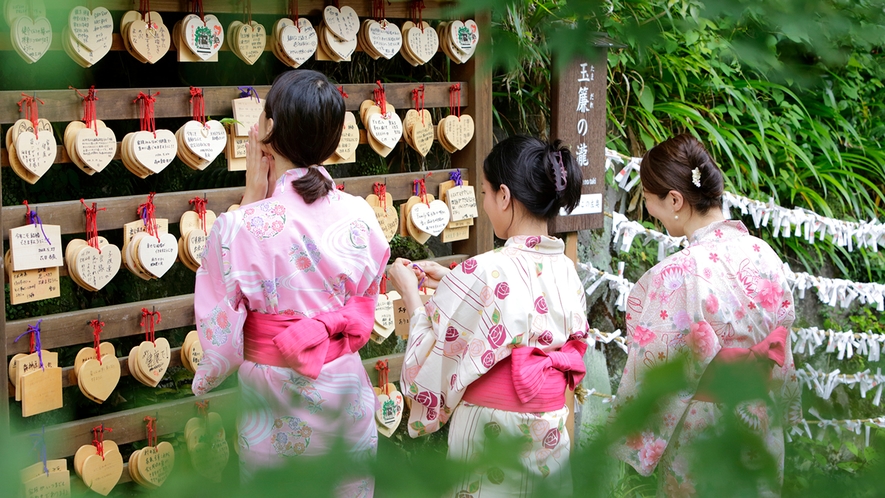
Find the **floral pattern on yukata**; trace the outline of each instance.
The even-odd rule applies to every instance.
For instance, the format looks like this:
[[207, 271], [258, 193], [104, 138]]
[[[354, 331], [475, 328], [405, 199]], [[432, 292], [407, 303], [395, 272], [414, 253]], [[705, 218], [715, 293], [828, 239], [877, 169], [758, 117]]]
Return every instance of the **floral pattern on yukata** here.
[[256, 207], [250, 207], [245, 209], [244, 216], [244, 223], [247, 230], [254, 236], [260, 240], [274, 237], [280, 234], [285, 226], [286, 222], [286, 208], [282, 204], [275, 202], [262, 202]]
[[227, 343], [231, 332], [231, 326], [229, 318], [226, 312], [217, 307], [210, 312], [208, 316], [201, 321], [201, 329], [204, 335], [214, 346], [220, 346]]
[[294, 374], [290, 376], [289, 380], [284, 382], [281, 391], [282, 395], [286, 390], [300, 394], [307, 403], [309, 413], [314, 414], [323, 410], [322, 405], [325, 401], [319, 391], [309, 379], [300, 375]]
[[[622, 440], [611, 449], [614, 455], [632, 466], [643, 476], [658, 470], [659, 496], [691, 496], [695, 490], [685, 462], [690, 443], [716, 424], [722, 415], [717, 404], [693, 400], [695, 391], [707, 367], [722, 348], [748, 348], [758, 343], [780, 325], [789, 329], [795, 317], [792, 294], [783, 272], [782, 261], [765, 242], [752, 236], [740, 221], [722, 221], [695, 231], [687, 248], [667, 258], [648, 271], [636, 284], [628, 298], [626, 318], [629, 348], [628, 357], [611, 416], [616, 417], [623, 405], [630, 403], [641, 390], [644, 375], [648, 370], [678, 357], [687, 358], [687, 389], [662, 401], [660, 410], [646, 430]], [[769, 451], [783, 470], [783, 428], [801, 415], [800, 391], [788, 338], [784, 367], [772, 367], [770, 399], [743, 402], [736, 409], [736, 415], [747, 428], [763, 436]], [[778, 407], [786, 417], [776, 421], [773, 406]]]
[[278, 455], [288, 457], [300, 455], [304, 453], [310, 443], [310, 438], [313, 432], [310, 426], [305, 422], [298, 418], [289, 416], [285, 416], [274, 420], [272, 438], [273, 446]]
[[311, 272], [316, 272], [316, 266], [321, 259], [321, 255], [315, 242], [306, 235], [302, 237], [301, 244], [296, 243], [292, 245], [289, 251], [290, 262], [293, 263], [298, 271]]
[[364, 249], [367, 245], [369, 239], [368, 238], [370, 231], [368, 224], [361, 220], [358, 220], [351, 223], [349, 230], [350, 241], [354, 248], [360, 249]]

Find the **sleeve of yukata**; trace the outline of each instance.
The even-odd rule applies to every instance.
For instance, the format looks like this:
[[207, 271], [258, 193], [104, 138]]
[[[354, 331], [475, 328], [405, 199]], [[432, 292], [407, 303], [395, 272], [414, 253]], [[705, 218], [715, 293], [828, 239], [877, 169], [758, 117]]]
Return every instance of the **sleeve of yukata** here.
[[627, 326], [629, 346], [628, 358], [610, 417], [617, 417], [622, 407], [642, 395], [643, 381], [648, 371], [653, 368], [678, 359], [685, 360], [685, 388], [676, 393], [662, 397], [659, 402], [660, 409], [648, 422], [641, 432], [622, 439], [611, 447], [611, 454], [633, 466], [641, 475], [648, 476], [654, 471], [660, 458], [670, 443], [676, 428], [680, 426], [696, 391], [701, 377], [709, 364], [722, 347], [718, 337], [705, 317], [705, 307], [713, 290], [695, 275], [696, 269], [689, 258], [655, 266], [638, 282], [628, 299], [627, 314]]
[[194, 297], [195, 319], [199, 337], [204, 353], [195, 373], [192, 388], [195, 395], [205, 394], [222, 383], [229, 375], [235, 372], [244, 361], [243, 342], [243, 327], [247, 312], [236, 281], [231, 278], [231, 253], [236, 222], [232, 214], [220, 216], [214, 224], [207, 240], [206, 251], [196, 275]]

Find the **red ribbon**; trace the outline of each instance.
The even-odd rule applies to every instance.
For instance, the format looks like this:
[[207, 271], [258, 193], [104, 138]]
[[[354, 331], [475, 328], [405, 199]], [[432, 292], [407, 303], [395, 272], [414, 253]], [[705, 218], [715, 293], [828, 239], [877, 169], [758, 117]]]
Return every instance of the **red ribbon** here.
[[207, 230], [206, 221], [206, 206], [207, 202], [206, 199], [200, 197], [196, 197], [188, 202], [194, 206], [194, 210], [198, 215], [201, 222], [201, 227], [205, 234]]
[[90, 324], [93, 328], [94, 347], [97, 359], [100, 365], [102, 364], [102, 356], [100, 350], [100, 336], [102, 329], [105, 324], [97, 319], [90, 320]]
[[206, 123], [204, 98], [202, 89], [191, 86], [190, 91], [191, 98], [189, 102], [192, 104], [192, 108], [193, 120], [200, 122], [204, 127]]
[[388, 382], [389, 382], [388, 377], [389, 371], [388, 360], [380, 360], [375, 363], [375, 368], [378, 372], [379, 383], [379, 387], [385, 395], [389, 395]]
[[150, 311], [146, 308], [142, 308], [142, 319], [140, 324], [145, 330], [146, 341], [149, 341], [155, 344], [155, 325], [161, 322], [161, 315], [159, 311]]
[[349, 95], [344, 91], [343, 86], [339, 86], [338, 89], [339, 93], [341, 94], [344, 99], [349, 98]]
[[198, 15], [205, 24], [204, 10], [203, 7], [203, 0], [192, 0], [193, 4], [191, 9], [193, 13]]
[[80, 202], [84, 206], [86, 223], [86, 236], [88, 245], [96, 249], [101, 253], [101, 250], [98, 241], [97, 218], [97, 212], [106, 210], [106, 208], [96, 208], [96, 203], [92, 202], [92, 207], [87, 206], [84, 200], [81, 197]]
[[422, 13], [425, 7], [424, 0], [412, 0], [409, 6], [410, 14], [413, 20], [417, 27], [419, 27], [424, 33], [424, 29], [422, 17]]
[[95, 87], [91, 86], [88, 91], [87, 95], [83, 95], [79, 90], [73, 87], [69, 86], [69, 88], [74, 89], [77, 94], [83, 99], [83, 108], [84, 112], [82, 120], [87, 126], [87, 128], [92, 127], [94, 130], [96, 135], [98, 135], [97, 122], [97, 117], [95, 103], [98, 99], [96, 95]]
[[427, 199], [427, 193], [425, 179], [433, 174], [430, 171], [424, 178], [413, 180], [414, 195], [420, 197], [422, 202], [423, 202], [429, 206], [429, 202]]
[[138, 206], [137, 213], [141, 218], [145, 227], [147, 233], [152, 236], [155, 236], [159, 243], [160, 239], [155, 214], [155, 207], [153, 203], [153, 199], [156, 193], [154, 192], [149, 193], [147, 202]]
[[460, 83], [456, 83], [450, 87], [450, 114], [455, 114], [460, 120], [461, 114], [461, 98], [460, 100], [461, 92], [461, 87]]
[[195, 402], [195, 407], [196, 405], [199, 415], [205, 418], [208, 416], [209, 400], [202, 401]]
[[144, 131], [152, 132], [156, 139], [156, 129], [154, 113], [154, 104], [156, 100], [156, 96], [161, 92], [157, 92], [152, 95], [139, 92], [138, 96], [132, 103], [139, 103], [140, 109], [140, 122], [141, 130]]
[[386, 107], [386, 93], [383, 85], [379, 79], [376, 82], [379, 88], [373, 90], [374, 99], [376, 103], [381, 109], [381, 114], [386, 117], [387, 112]]
[[423, 83], [421, 86], [412, 90], [412, 97], [415, 103], [415, 109], [420, 115], [422, 120], [422, 124], [425, 124], [423, 109], [425, 108], [424, 101], [425, 103], [425, 86]]
[[19, 112], [22, 112], [24, 106], [25, 118], [26, 119], [32, 122], [35, 136], [38, 137], [38, 123], [39, 119], [38, 112], [38, 104], [45, 104], [45, 102], [35, 96], [30, 96], [26, 94], [22, 93], [23, 98], [18, 102]]
[[147, 442], [148, 446], [156, 447], [157, 443], [156, 424], [157, 418], [149, 416], [145, 416], [144, 421], [146, 422]]
[[93, 439], [92, 443], [96, 448], [96, 454], [102, 457], [103, 461], [105, 458], [103, 443], [104, 437], [104, 432], [112, 432], [112, 428], [106, 428], [102, 423], [92, 429], [93, 435]]
[[381, 294], [387, 294], [387, 282], [389, 279], [387, 275], [383, 273], [380, 281], [379, 290], [380, 295]]
[[387, 201], [386, 203], [387, 196], [386, 189], [386, 185], [376, 181], [373, 185], [373, 193], [377, 196], [382, 207], [385, 213], [387, 212]]

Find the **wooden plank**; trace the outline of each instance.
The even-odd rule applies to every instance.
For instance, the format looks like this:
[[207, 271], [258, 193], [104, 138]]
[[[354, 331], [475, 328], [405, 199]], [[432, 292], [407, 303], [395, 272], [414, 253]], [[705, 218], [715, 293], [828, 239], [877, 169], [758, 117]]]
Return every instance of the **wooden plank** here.
[[[96, 107], [97, 116], [104, 121], [139, 119], [139, 105], [133, 102], [140, 92], [159, 92], [156, 98], [155, 118], [183, 118], [192, 116], [190, 87], [163, 87], [159, 88], [131, 88], [97, 89], [98, 100]], [[54, 123], [75, 121], [83, 118], [82, 99], [73, 89], [61, 90], [46, 90], [34, 92], [35, 96], [44, 102], [39, 109], [39, 116]], [[240, 92], [235, 86], [215, 87], [207, 86], [203, 88], [206, 115], [216, 119], [232, 116], [232, 99], [239, 97]], [[420, 83], [384, 83], [388, 102], [398, 109], [407, 109], [413, 106], [411, 93]], [[24, 117], [16, 104], [22, 97], [20, 91], [1, 91], [0, 99], [0, 124], [10, 124]], [[449, 82], [426, 82], [425, 87], [425, 108], [449, 108]], [[357, 111], [362, 102], [373, 97], [372, 91], [378, 87], [374, 84], [343, 84], [343, 88], [349, 96], [345, 101], [348, 110]], [[263, 98], [271, 86], [255, 86], [258, 95]], [[462, 95], [462, 102], [467, 102], [466, 95]], [[463, 88], [468, 86], [467, 82], [461, 82]], [[80, 92], [85, 94], [85, 89]]]
[[[90, 444], [92, 435], [91, 428], [101, 424], [114, 429], [111, 439], [120, 445], [145, 439], [144, 415], [156, 416], [158, 420], [157, 427], [158, 437], [181, 431], [188, 420], [197, 414], [193, 402], [208, 400], [212, 411], [221, 412], [224, 418], [229, 421], [235, 420], [235, 412], [238, 397], [236, 387], [198, 397], [188, 397], [181, 399], [65, 423], [46, 428], [47, 455], [49, 459], [71, 456], [83, 444]], [[370, 377], [377, 381], [376, 361], [388, 360], [390, 380], [397, 382], [400, 377], [404, 358], [404, 353], [390, 355], [362, 360], [363, 365]], [[14, 444], [25, 444], [31, 439], [28, 434], [14, 436]]]
[[[482, 206], [483, 161], [493, 146], [492, 107], [492, 86], [489, 60], [485, 51], [490, 49], [491, 41], [489, 37], [482, 38], [475, 54], [467, 63], [458, 65], [452, 63], [452, 76], [457, 80], [469, 80], [470, 86], [461, 88], [462, 113], [471, 115], [475, 123], [475, 132], [473, 140], [462, 150], [452, 155], [452, 166], [469, 171], [464, 177], [470, 184], [475, 186], [478, 206]], [[474, 255], [491, 250], [494, 246], [494, 231], [489, 219], [480, 207], [479, 216], [471, 230], [471, 237], [466, 240], [453, 243], [453, 251]], [[475, 19], [480, 28], [480, 33], [490, 33], [491, 15], [487, 12], [477, 14]]]
[[[52, 349], [60, 347], [81, 344], [91, 344], [93, 340], [93, 332], [88, 322], [100, 315], [102, 321], [106, 323], [102, 335], [102, 339], [108, 339], [136, 335], [143, 331], [140, 324], [142, 308], [155, 309], [161, 313], [162, 320], [156, 325], [155, 330], [160, 331], [194, 325], [193, 293], [179, 296], [55, 314], [42, 316], [41, 336], [44, 349]], [[28, 342], [26, 337], [17, 343], [13, 342], [17, 336], [27, 331], [27, 326], [36, 323], [36, 317], [8, 322], [5, 330], [6, 338], [7, 355], [28, 352]]]
[[[452, 18], [448, 10], [455, 2], [448, 0], [424, 0], [425, 7], [421, 16], [426, 20], [435, 19]], [[205, 4], [205, 14], [242, 14], [243, 8], [240, 2], [232, 0], [206, 0]], [[275, 14], [281, 17], [286, 15], [286, 2], [278, 0], [252, 0], [252, 11], [253, 15]], [[170, 12], [186, 12], [185, 3], [178, 0], [151, 0], [150, 9], [161, 13]], [[386, 6], [386, 17], [391, 20], [396, 19], [410, 19], [408, 1], [393, 1]], [[299, 12], [301, 16], [318, 17], [327, 2], [320, 0], [299, 0]], [[51, 13], [60, 11], [67, 12], [77, 5], [83, 4], [81, 0], [54, 0], [46, 3], [47, 11]], [[123, 11], [135, 9], [138, 5], [131, 0], [103, 0], [101, 5], [112, 11]], [[361, 18], [372, 16], [372, 0], [348, 0], [347, 5], [352, 7]], [[171, 23], [166, 22], [171, 31]], [[116, 14], [114, 20], [119, 20]]]
[[[92, 428], [100, 424], [113, 429], [113, 433], [107, 437], [121, 445], [146, 439], [144, 416], [157, 417], [157, 436], [163, 436], [182, 431], [187, 421], [197, 415], [196, 401], [209, 401], [211, 411], [218, 412], [231, 424], [235, 419], [239, 397], [236, 387], [207, 394], [198, 398], [190, 396], [185, 398], [93, 417], [46, 427], [45, 436], [48, 459], [71, 456], [83, 445], [92, 444]], [[23, 448], [33, 446], [33, 438], [28, 433], [13, 436], [12, 444]]]
[[[9, 408], [8, 404], [4, 402], [0, 402], [0, 440], [5, 440], [10, 433], [9, 416]], [[5, 291], [0, 294], [0, 330], [6, 330], [7, 326], [6, 320]], [[6, 279], [5, 258], [0, 258], [0, 289], [5, 289], [6, 285]], [[0, 386], [9, 384], [8, 373], [8, 369], [0, 367]], [[0, 340], [0, 358], [4, 359], [8, 358], [7, 353], [7, 345], [6, 341]], [[4, 225], [4, 220], [0, 216], [0, 233], [8, 233], [8, 229], [9, 225]], [[2, 170], [0, 170], [0, 205], [3, 198], [2, 177]]]
[[[53, 164], [58, 164], [71, 163], [73, 162], [67, 152], [67, 151], [63, 145], [58, 145], [57, 150], [56, 157]], [[9, 167], [9, 162], [8, 151], [4, 148], [0, 148], [0, 167]], [[368, 144], [367, 132], [363, 129], [359, 129], [360, 137], [359, 144]], [[113, 159], [116, 160], [121, 160], [121, 144], [119, 141]], [[433, 125], [434, 137], [434, 141], [438, 141], [437, 125]], [[405, 142], [405, 139], [401, 137], [399, 142]]]
[[572, 260], [573, 264], [577, 264], [578, 260], [577, 250], [578, 236], [577, 232], [569, 232], [564, 234], [565, 246], [564, 252], [567, 257]]
[[[239, 202], [243, 194], [244, 187], [227, 188], [165, 193], [157, 194], [154, 199], [156, 218], [169, 218], [170, 223], [177, 223], [183, 213], [193, 208], [188, 202], [195, 197], [207, 197], [207, 208], [219, 214], [225, 212], [231, 204]], [[405, 200], [412, 195], [412, 180], [425, 178], [426, 172], [411, 172], [385, 175], [340, 178], [335, 180], [337, 184], [344, 184], [346, 192], [363, 197], [371, 193], [374, 182], [387, 183], [387, 192], [396, 200]], [[87, 204], [96, 203], [98, 208], [107, 208], [97, 216], [98, 231], [120, 229], [124, 224], [138, 219], [136, 211], [138, 206], [147, 200], [147, 195], [137, 195], [94, 199], [86, 199]], [[80, 200], [73, 200], [31, 205], [31, 209], [36, 210], [44, 224], [61, 225], [61, 234], [76, 234], [85, 232], [85, 220]], [[8, 239], [8, 229], [23, 225], [27, 210], [23, 205], [2, 207], [2, 225], [8, 228], [3, 231], [3, 239]], [[453, 170], [439, 170], [425, 179], [428, 192], [438, 190], [439, 184], [447, 179]], [[466, 170], [462, 170], [462, 175], [466, 175]]]

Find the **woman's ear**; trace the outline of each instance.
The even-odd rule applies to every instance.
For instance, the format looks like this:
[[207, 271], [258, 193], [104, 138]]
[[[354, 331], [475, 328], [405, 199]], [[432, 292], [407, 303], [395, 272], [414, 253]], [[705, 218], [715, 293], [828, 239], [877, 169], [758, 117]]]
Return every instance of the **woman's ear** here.
[[685, 201], [683, 195], [679, 192], [675, 190], [671, 190], [668, 194], [667, 198], [667, 202], [673, 210], [673, 212], [677, 212], [681, 210], [685, 205]]
[[505, 212], [511, 205], [512, 200], [511, 193], [508, 186], [502, 183], [500, 187], [496, 194], [496, 201], [500, 210]]
[[274, 122], [272, 118], [267, 118], [266, 121], [265, 125], [266, 135], [259, 140], [263, 140], [262, 141], [266, 139], [271, 134], [274, 124]]

